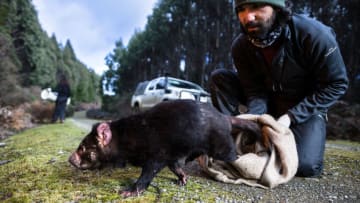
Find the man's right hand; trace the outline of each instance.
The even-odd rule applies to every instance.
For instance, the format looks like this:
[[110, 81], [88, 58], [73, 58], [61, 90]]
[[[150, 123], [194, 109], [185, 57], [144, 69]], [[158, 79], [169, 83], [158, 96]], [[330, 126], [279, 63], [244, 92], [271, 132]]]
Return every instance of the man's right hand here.
[[280, 116], [277, 121], [279, 123], [288, 128], [290, 127], [291, 121], [291, 120], [288, 114], [283, 114], [285, 115]]

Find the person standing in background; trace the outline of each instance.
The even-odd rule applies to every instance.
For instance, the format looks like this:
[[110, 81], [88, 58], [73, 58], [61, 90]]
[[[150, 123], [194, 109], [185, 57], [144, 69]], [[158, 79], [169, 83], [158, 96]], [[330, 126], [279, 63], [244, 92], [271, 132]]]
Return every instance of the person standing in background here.
[[67, 79], [65, 75], [60, 76], [60, 80], [54, 91], [55, 92], [57, 92], [57, 98], [55, 103], [55, 107], [52, 122], [55, 123], [56, 123], [59, 118], [60, 120], [60, 122], [63, 123], [65, 119], [65, 114], [67, 102], [68, 99], [71, 95], [70, 87]]

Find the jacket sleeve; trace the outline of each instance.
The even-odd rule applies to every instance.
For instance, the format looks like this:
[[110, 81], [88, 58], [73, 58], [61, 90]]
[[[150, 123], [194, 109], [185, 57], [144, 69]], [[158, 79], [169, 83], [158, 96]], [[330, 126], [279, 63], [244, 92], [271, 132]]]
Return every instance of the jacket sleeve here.
[[267, 94], [266, 94], [263, 82], [263, 75], [255, 69], [253, 68], [254, 66], [248, 63], [248, 57], [244, 51], [245, 44], [240, 45], [239, 37], [232, 43], [232, 55], [234, 64], [238, 74], [239, 80], [243, 89], [246, 99], [246, 105], [248, 109], [247, 113], [252, 114], [261, 114], [268, 113], [267, 98]]
[[348, 86], [348, 80], [345, 66], [334, 34], [331, 28], [326, 27], [321, 34], [312, 35], [306, 35], [301, 41], [307, 61], [310, 61], [309, 65], [311, 68], [312, 79], [316, 80], [315, 85], [316, 83], [315, 91], [307, 96], [299, 103], [288, 111], [293, 123], [302, 123], [314, 115], [326, 115], [328, 108], [332, 105], [343, 95], [344, 95]]
[[69, 85], [67, 85], [66, 88], [66, 93], [67, 97], [71, 97], [72, 96], [71, 89]]

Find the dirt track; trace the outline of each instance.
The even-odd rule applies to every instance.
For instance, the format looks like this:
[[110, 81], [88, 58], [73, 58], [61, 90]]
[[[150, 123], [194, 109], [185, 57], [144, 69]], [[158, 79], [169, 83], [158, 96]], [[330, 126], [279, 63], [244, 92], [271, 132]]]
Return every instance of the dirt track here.
[[84, 110], [80, 112], [75, 112], [74, 116], [71, 118], [69, 118], [75, 125], [86, 130], [90, 131], [92, 127], [92, 125], [98, 122], [99, 122], [99, 120], [95, 120], [86, 118]]

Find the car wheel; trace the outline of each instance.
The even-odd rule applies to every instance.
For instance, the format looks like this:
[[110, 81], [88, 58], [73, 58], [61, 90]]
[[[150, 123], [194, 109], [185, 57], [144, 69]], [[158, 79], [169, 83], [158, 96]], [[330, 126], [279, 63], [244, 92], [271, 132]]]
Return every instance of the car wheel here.
[[140, 111], [139, 105], [137, 103], [132, 109], [133, 113], [139, 113]]

